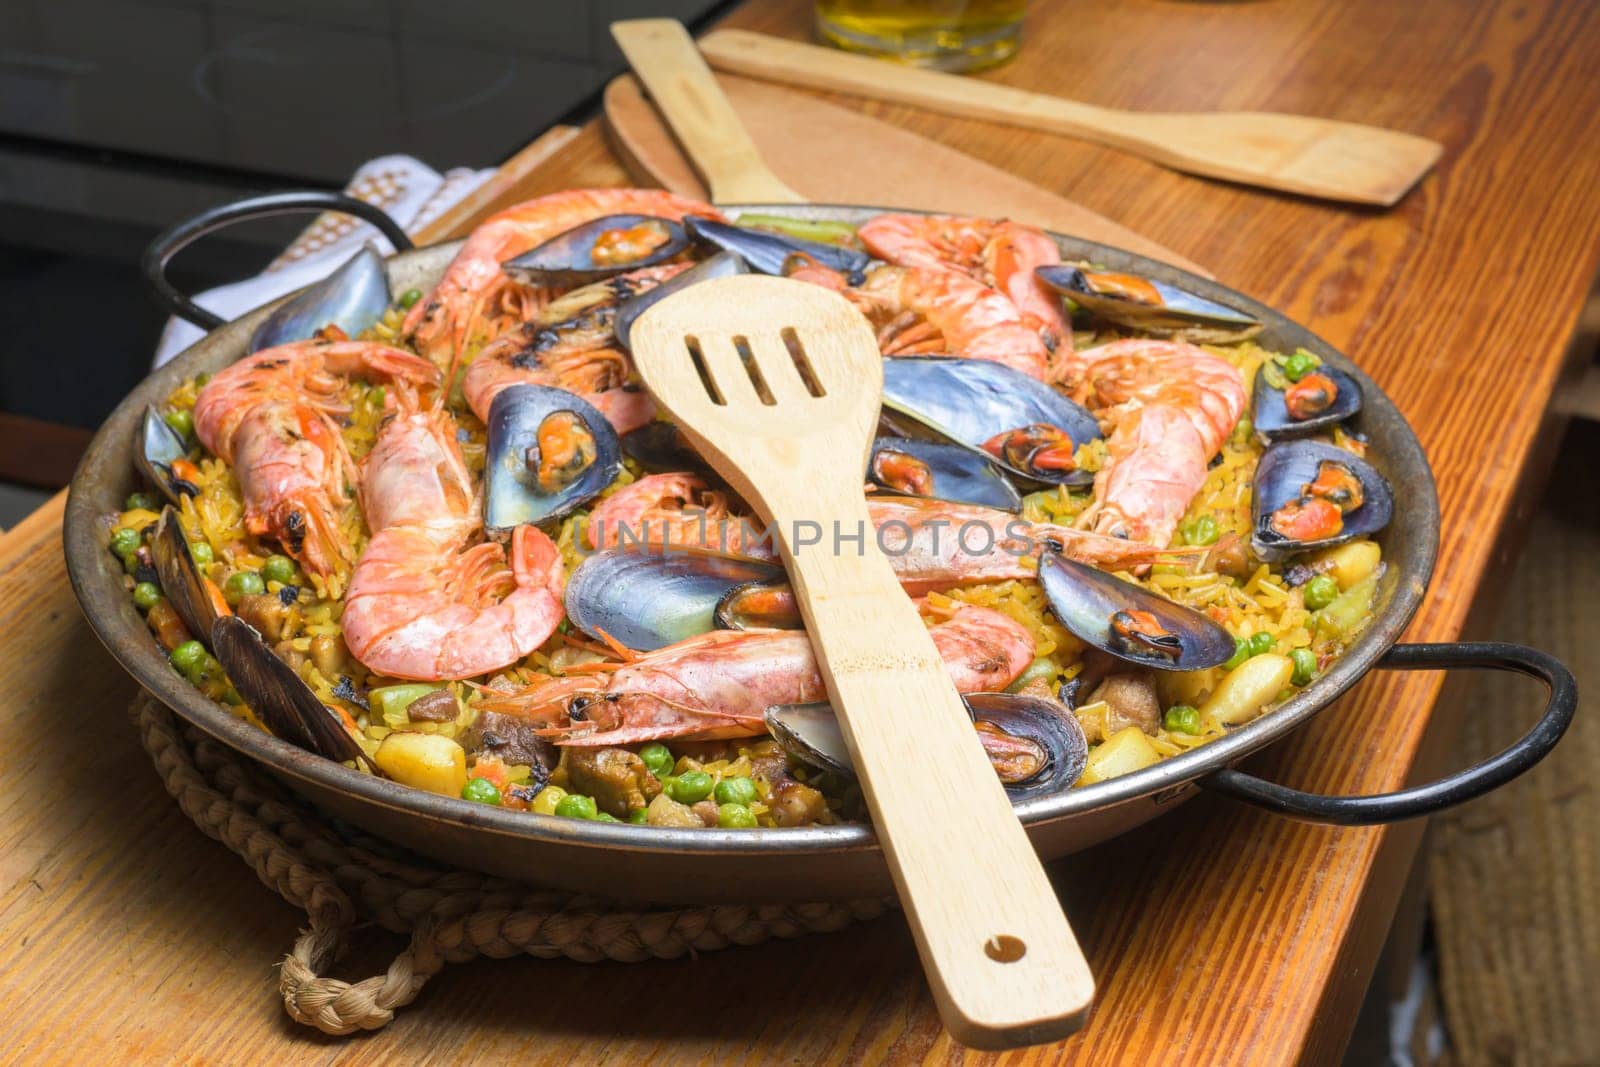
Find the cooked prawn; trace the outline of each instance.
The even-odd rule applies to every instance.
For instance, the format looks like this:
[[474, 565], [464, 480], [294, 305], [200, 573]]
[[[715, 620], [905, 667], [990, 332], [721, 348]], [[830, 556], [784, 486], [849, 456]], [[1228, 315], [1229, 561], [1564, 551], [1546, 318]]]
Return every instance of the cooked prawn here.
[[551, 292], [518, 285], [501, 271], [501, 264], [584, 222], [612, 214], [637, 213], [678, 220], [687, 215], [703, 215], [721, 220], [721, 214], [710, 205], [661, 190], [616, 189], [574, 189], [531, 200], [500, 212], [475, 228], [432, 291], [414, 306], [404, 322], [404, 335], [418, 350], [442, 367], [459, 357], [470, 341], [482, 336], [496, 336], [515, 323], [527, 320], [549, 301]]
[[[1055, 524], [1027, 522], [1008, 512], [929, 499], [873, 496], [866, 503], [878, 542], [904, 587], [912, 596], [971, 583], [1033, 577], [1037, 554], [1049, 547], [1073, 559], [1107, 569], [1128, 569], [1155, 561], [1173, 550]], [[773, 547], [754, 521], [732, 509], [726, 495], [709, 489], [703, 478], [687, 473], [650, 475], [617, 491], [598, 505], [590, 515], [587, 536], [592, 548], [616, 547], [619, 543], [701, 548], [773, 559]]]
[[1003, 293], [1022, 315], [1023, 322], [1039, 336], [1051, 358], [1053, 372], [1072, 354], [1071, 329], [1063, 317], [1059, 298], [1036, 278], [1034, 268], [1060, 263], [1059, 247], [1043, 230], [1012, 221], [953, 216], [886, 214], [869, 220], [860, 227], [857, 234], [870, 251], [892, 264], [921, 269], [955, 269], [985, 287]]
[[760, 531], [730, 509], [727, 494], [710, 488], [704, 479], [688, 472], [647, 475], [613, 493], [598, 504], [589, 515], [585, 534], [591, 549], [615, 547], [620, 543], [675, 547], [704, 547], [727, 553], [773, 559], [775, 554], [771, 542], [751, 536]]
[[200, 443], [231, 466], [246, 507], [244, 523], [250, 534], [271, 536], [311, 574], [334, 579], [351, 561], [352, 549], [339, 524], [354, 468], [334, 419], [349, 412], [342, 398], [348, 378], [407, 382], [416, 387], [436, 387], [440, 374], [431, 363], [410, 353], [376, 343], [346, 341], [330, 343], [307, 340], [262, 350], [222, 370], [200, 391], [194, 409], [195, 430]]
[[506, 667], [544, 644], [563, 617], [564, 570], [554, 542], [534, 526], [520, 526], [512, 534], [509, 552], [494, 542], [473, 543], [481, 530], [478, 502], [457, 441], [455, 422], [446, 411], [406, 411], [387, 422], [361, 471], [361, 504], [373, 534], [354, 571], [342, 617], [344, 640], [354, 657], [374, 672], [398, 678], [432, 681], [463, 679]]
[[836, 290], [850, 300], [875, 328], [880, 351], [886, 356], [948, 354], [1003, 363], [1042, 380], [1050, 374], [1049, 351], [1037, 332], [1025, 322], [1022, 312], [1004, 295], [952, 269], [881, 264], [867, 271], [861, 286], [849, 286], [844, 273], [796, 256], [786, 273], [794, 278]]
[[[623, 387], [632, 373], [632, 363], [617, 341], [614, 329], [615, 311], [625, 301], [656, 286], [687, 268], [689, 264], [674, 264], [632, 272], [569, 292], [553, 300], [526, 323], [518, 323], [484, 346], [462, 375], [462, 392], [473, 412], [486, 422], [495, 396], [507, 386], [528, 383], [567, 389], [593, 402], [598, 395]], [[617, 431], [622, 434], [654, 418], [654, 407], [642, 393], [638, 404], [615, 406], [615, 397], [596, 406], [612, 405]]]
[[[803, 631], [729, 630], [706, 633], [620, 664], [592, 664], [587, 674], [549, 679], [510, 693], [487, 690], [479, 707], [549, 723], [549, 733], [558, 744], [581, 746], [632, 744], [668, 738], [707, 740], [765, 734], [763, 712], [772, 705], [821, 701], [827, 698], [809, 638]], [[957, 689], [962, 692], [999, 691], [1009, 684], [1032, 662], [1036, 645], [1027, 629], [997, 610], [966, 605], [949, 619], [930, 628], [930, 635]]]
[[1205, 479], [1208, 464], [1233, 430], [1246, 404], [1242, 374], [1225, 360], [1183, 342], [1130, 338], [1085, 351], [1083, 389], [1086, 402], [1112, 429], [1107, 442], [1108, 459], [1094, 481], [1094, 504], [1080, 518], [1080, 523], [1098, 533], [1158, 546], [1166, 545]]

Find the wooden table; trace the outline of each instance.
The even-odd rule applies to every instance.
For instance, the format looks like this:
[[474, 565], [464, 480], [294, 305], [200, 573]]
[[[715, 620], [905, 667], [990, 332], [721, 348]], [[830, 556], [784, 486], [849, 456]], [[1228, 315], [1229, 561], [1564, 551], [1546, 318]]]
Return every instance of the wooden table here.
[[[1022, 55], [993, 78], [1118, 106], [1271, 108], [1386, 124], [1443, 140], [1441, 168], [1393, 212], [1355, 210], [1208, 183], [1073, 141], [869, 104], [873, 114], [1002, 164], [1163, 241], [1332, 340], [1370, 371], [1413, 421], [1436, 468], [1445, 521], [1438, 576], [1410, 637], [1447, 640], [1472, 626], [1547, 472], [1551, 393], [1576, 364], [1568, 345], [1600, 256], [1600, 6], [1572, 0], [1470, 5], [1451, 0], [1318, 0], [1228, 4], [1037, 2]], [[67, 590], [58, 553], [58, 500], [0, 539], [0, 751], [0, 1011], [8, 1056], [115, 1049], [119, 1059], [503, 1059], [532, 1063], [767, 1059], [798, 1062], [961, 1058], [938, 1025], [904, 927], [892, 918], [851, 933], [667, 963], [594, 966], [517, 959], [451, 968], [384, 1033], [341, 1043], [308, 1035], [281, 1016], [271, 969], [301, 921], [230, 855], [198, 834], [163, 794], [121, 717], [132, 688], [95, 644]], [[1101, 983], [1090, 1026], [1067, 1044], [1024, 1058], [1078, 1062], [1334, 1062], [1343, 1048], [1420, 835], [1419, 826], [1349, 831], [1298, 825], [1204, 797], [1141, 831], [1054, 867]], [[1440, 677], [1379, 674], [1252, 767], [1297, 787], [1343, 792], [1393, 789], [1430, 756], [1424, 741]], [[517, 195], [624, 179], [593, 124], [519, 186]], [[794, 0], [751, 0], [728, 23], [801, 37], [808, 5]]]

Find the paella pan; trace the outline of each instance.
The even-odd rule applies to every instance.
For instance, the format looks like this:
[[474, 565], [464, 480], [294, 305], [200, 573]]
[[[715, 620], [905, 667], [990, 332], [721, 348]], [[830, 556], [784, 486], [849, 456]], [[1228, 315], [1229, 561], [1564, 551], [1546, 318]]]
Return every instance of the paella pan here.
[[[1417, 605], [1432, 568], [1438, 512], [1424, 458], [1398, 411], [1350, 361], [1268, 309], [1212, 283], [1124, 252], [1004, 223], [842, 207], [716, 209], [651, 191], [561, 193], [494, 219], [461, 245], [359, 258], [323, 285], [218, 329], [135, 391], [102, 430], [73, 488], [66, 538], [74, 585], [98, 633], [140, 680], [197, 725], [259, 759], [331, 811], [403, 844], [457, 863], [565, 887], [656, 899], [793, 898], [880, 892], [888, 885], [783, 582], [767, 532], [706, 472], [628, 378], [626, 329], [648, 303], [705, 275], [740, 269], [782, 273], [840, 289], [873, 321], [888, 361], [883, 430], [864, 475], [881, 545], [915, 598], [972, 709], [976, 731], [1043, 855], [1062, 854], [1139, 823], [1206, 783], [1295, 815], [1353, 822], [1412, 816], [1484, 791], [1535, 762], [1558, 738], [1575, 700], [1563, 668], [1534, 651], [1497, 646], [1391, 646]], [[1319, 798], [1269, 785], [1228, 767], [1326, 705], [1387, 653], [1390, 667], [1489, 665], [1537, 674], [1554, 687], [1545, 718], [1518, 746], [1462, 776], [1386, 798]], [[175, 229], [152, 253], [153, 273], [179, 246], [231, 216], [329, 203], [316, 196], [271, 198]]]

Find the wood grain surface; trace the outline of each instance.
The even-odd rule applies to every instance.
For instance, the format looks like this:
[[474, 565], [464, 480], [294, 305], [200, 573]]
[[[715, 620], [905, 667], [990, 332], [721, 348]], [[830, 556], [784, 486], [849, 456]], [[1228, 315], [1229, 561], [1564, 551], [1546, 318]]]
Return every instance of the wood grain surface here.
[[[744, 78], [718, 74], [717, 80], [766, 161], [781, 180], [821, 202], [868, 204], [955, 213], [970, 211], [972, 202], [983, 202], [986, 211], [1063, 233], [1131, 250], [1206, 275], [1205, 269], [1142, 234], [982, 160], [856, 112], [831, 105], [808, 95]], [[622, 74], [605, 88], [604, 103], [609, 141], [636, 180], [704, 200], [709, 192], [658, 112], [632, 76]], [[868, 168], [856, 164], [881, 153]]]
[[[1009, 168], [1207, 264], [1221, 280], [1281, 308], [1352, 354], [1411, 417], [1436, 468], [1445, 518], [1438, 575], [1410, 637], [1457, 636], [1496, 591], [1549, 465], [1551, 392], [1578, 369], [1566, 346], [1600, 259], [1600, 67], [1600, 6], [1573, 0], [1468, 5], [1450, 0], [1310, 0], [1252, 4], [1094, 3], [1035, 3], [1019, 59], [988, 77], [1118, 107], [1274, 109], [1376, 123], [1439, 139], [1447, 148], [1438, 168], [1392, 212], [1350, 210], [1190, 179], [1085, 143], [871, 104], [868, 113]], [[890, 918], [848, 933], [667, 963], [595, 966], [516, 959], [450, 968], [387, 1031], [341, 1043], [306, 1035], [281, 1016], [271, 968], [301, 921], [219, 846], [203, 838], [165, 798], [122, 716], [131, 687], [94, 643], [67, 591], [59, 559], [57, 503], [0, 538], [0, 738], [8, 771], [0, 780], [0, 1013], [10, 1059], [113, 1052], [119, 1061], [426, 1062], [509, 1058], [521, 1063], [964, 1061], [939, 1025], [903, 922]], [[1332, 1063], [1342, 1051], [1420, 834], [1419, 827], [1349, 830], [1297, 825], [1205, 797], [1054, 872], [1099, 982], [1099, 999], [1086, 1030], [1061, 1045], [1006, 1058], [1017, 1063]], [[1250, 769], [1302, 788], [1367, 792], [1397, 786], [1448, 736], [1435, 675], [1377, 675], [1252, 765]], [[625, 178], [594, 124], [500, 200]], [[750, 0], [727, 23], [801, 38], [808, 4]], [[385, 938], [348, 965], [358, 975], [395, 944]]]

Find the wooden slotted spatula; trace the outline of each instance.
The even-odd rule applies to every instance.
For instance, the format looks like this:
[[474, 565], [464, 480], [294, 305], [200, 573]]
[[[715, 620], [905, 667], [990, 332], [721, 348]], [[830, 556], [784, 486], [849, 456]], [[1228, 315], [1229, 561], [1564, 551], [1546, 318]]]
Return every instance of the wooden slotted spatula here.
[[637, 78], [643, 83], [705, 181], [713, 202], [721, 204], [754, 203], [802, 203], [807, 199], [784, 183], [767, 166], [683, 25], [676, 20], [659, 18], [614, 21], [609, 29]]
[[925, 627], [878, 547], [864, 499], [862, 476], [878, 416], [884, 372], [873, 330], [851, 303], [827, 289], [788, 279], [748, 275], [706, 282], [666, 297], [631, 326], [632, 355], [647, 387], [701, 454], [771, 525], [937, 1003], [951, 1035], [973, 1048], [995, 1049], [1052, 1040], [1079, 1028], [1093, 996], [1093, 981], [1061, 906], [972, 728], [972, 722]]
[[708, 34], [699, 46], [716, 69], [760, 79], [919, 106], [944, 113], [1048, 131], [1115, 147], [1180, 171], [1313, 196], [1369, 204], [1392, 205], [1435, 164], [1443, 149], [1438, 142], [1408, 133], [1329, 119], [1269, 112], [1156, 113], [1105, 108], [974, 78], [915, 68], [748, 31], [725, 29]]

